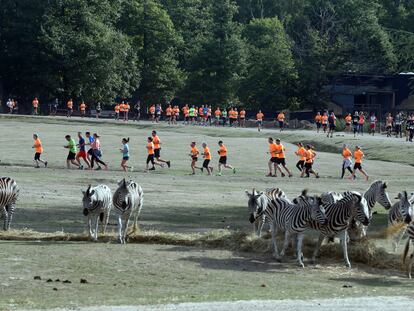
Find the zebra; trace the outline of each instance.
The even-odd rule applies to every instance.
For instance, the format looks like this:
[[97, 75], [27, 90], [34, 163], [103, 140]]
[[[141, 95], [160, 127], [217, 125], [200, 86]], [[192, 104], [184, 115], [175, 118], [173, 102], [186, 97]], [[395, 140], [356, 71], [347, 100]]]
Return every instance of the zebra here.
[[113, 206], [117, 215], [118, 219], [118, 239], [121, 244], [126, 244], [126, 239], [127, 231], [131, 215], [135, 212], [134, 225], [134, 229], [137, 228], [138, 217], [139, 217], [143, 204], [143, 191], [141, 187], [136, 182], [132, 181], [127, 181], [124, 179], [118, 182], [118, 188], [113, 196]]
[[105, 185], [99, 185], [95, 187], [91, 187], [91, 185], [89, 185], [86, 191], [82, 191], [83, 195], [83, 212], [84, 216], [87, 216], [87, 226], [90, 238], [94, 241], [98, 241], [98, 219], [100, 220], [102, 227], [102, 233], [106, 234], [106, 230], [109, 219], [110, 212], [112, 204], [112, 195], [111, 191], [109, 187]]
[[3, 228], [5, 232], [10, 229], [10, 227], [15, 208], [15, 205], [19, 195], [19, 188], [15, 180], [9, 177], [0, 177], [0, 204], [1, 214], [4, 219], [4, 224]]
[[370, 222], [370, 216], [366, 199], [359, 192], [349, 192], [341, 199], [334, 203], [324, 204], [325, 212], [328, 219], [328, 224], [323, 226], [315, 221], [310, 221], [310, 227], [320, 232], [317, 245], [314, 252], [312, 260], [315, 262], [320, 250], [321, 245], [325, 237], [333, 237], [339, 234], [341, 243], [343, 250], [344, 259], [347, 266], [351, 269], [351, 265], [348, 257], [347, 246], [347, 230], [351, 221], [354, 217], [364, 225], [367, 226]]
[[[403, 264], [405, 264], [406, 258], [409, 251], [410, 246], [410, 242], [414, 247], [414, 223], [412, 223], [407, 227], [406, 231], [409, 238], [408, 239], [405, 246], [403, 257]], [[410, 258], [408, 262], [407, 263], [407, 275], [411, 280], [412, 276], [411, 271], [412, 271], [412, 267], [414, 263], [414, 250], [413, 252], [410, 256]]]
[[[398, 225], [402, 223], [409, 224], [412, 220], [413, 214], [412, 205], [408, 196], [407, 190], [399, 193], [396, 199], [399, 199], [392, 207], [389, 211], [388, 218], [388, 226], [394, 226]], [[406, 227], [399, 232], [395, 236], [393, 244], [394, 248], [394, 253], [397, 249], [399, 244], [406, 231]]]

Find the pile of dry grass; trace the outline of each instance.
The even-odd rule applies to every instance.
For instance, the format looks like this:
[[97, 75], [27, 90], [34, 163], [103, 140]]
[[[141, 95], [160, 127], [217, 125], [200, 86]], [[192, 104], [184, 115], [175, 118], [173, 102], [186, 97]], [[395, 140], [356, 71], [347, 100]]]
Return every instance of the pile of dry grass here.
[[[245, 232], [224, 230], [212, 231], [204, 234], [198, 233], [180, 233], [162, 232], [153, 230], [151, 231], [142, 231], [129, 237], [128, 243], [162, 244], [169, 245], [191, 246], [224, 249], [234, 251], [238, 251], [256, 253], [269, 253], [271, 249], [271, 240], [269, 236], [262, 238], [258, 238]], [[352, 262], [361, 263], [376, 268], [397, 269], [401, 269], [401, 259], [398, 255], [389, 253], [382, 248], [377, 248], [372, 241], [366, 239], [357, 243], [353, 243], [348, 246], [348, 250], [349, 256]], [[0, 232], [0, 240], [29, 241], [88, 241], [89, 239], [86, 234], [71, 234], [62, 232], [48, 233], [43, 233], [30, 230], [13, 230], [5, 232]], [[323, 246], [321, 250], [321, 256], [325, 258], [333, 258], [341, 262], [343, 257], [341, 246], [336, 243], [331, 243]], [[305, 237], [303, 248], [304, 255], [310, 258], [315, 245], [315, 241]], [[99, 242], [116, 242], [116, 234], [113, 232], [108, 234], [99, 236]]]

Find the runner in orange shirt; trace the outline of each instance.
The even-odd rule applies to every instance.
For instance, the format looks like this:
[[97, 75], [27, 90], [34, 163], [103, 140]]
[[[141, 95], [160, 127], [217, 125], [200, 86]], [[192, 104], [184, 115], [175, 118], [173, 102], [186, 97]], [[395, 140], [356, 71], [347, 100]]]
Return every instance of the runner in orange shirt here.
[[220, 122], [220, 119], [222, 114], [220, 108], [221, 107], [217, 107], [214, 113], [215, 115], [215, 125], [218, 126], [219, 126]]
[[171, 105], [169, 104], [166, 109], [166, 117], [168, 125], [171, 125], [173, 121], [173, 110]]
[[232, 106], [228, 112], [229, 122], [229, 126], [232, 127], [234, 123], [235, 119], [234, 110]]
[[38, 108], [39, 102], [37, 98], [38, 97], [35, 97], [32, 102], [33, 109], [33, 113], [34, 115], [38, 115]]
[[241, 109], [239, 113], [239, 126], [241, 127], [245, 127], [245, 124], [246, 112], [244, 108], [241, 108]]
[[[278, 147], [276, 145], [272, 137], [269, 137], [268, 140], [269, 147], [269, 151], [268, 154], [270, 154], [271, 158], [269, 159], [268, 164], [269, 171], [266, 177], [277, 177], [277, 171], [279, 170], [281, 174], [283, 174], [278, 164], [278, 156], [277, 151], [276, 153]], [[274, 169], [274, 173], [273, 175], [273, 171]]]
[[47, 167], [48, 162], [40, 159], [42, 152], [43, 154], [43, 149], [41, 140], [39, 138], [38, 134], [33, 134], [34, 144], [31, 148], [35, 149], [35, 153], [34, 160], [36, 164], [36, 168], [40, 168], [39, 163], [40, 162], [44, 164], [45, 168]]
[[[293, 176], [289, 169], [288, 169], [286, 165], [285, 152], [285, 148], [281, 143], [280, 139], [276, 139], [275, 141], [276, 145], [276, 152], [275, 152], [277, 156], [277, 164], [282, 166], [288, 174], [289, 178]], [[282, 175], [283, 178], [285, 176], [283, 172]]]
[[326, 135], [328, 124], [328, 116], [327, 112], [324, 112], [323, 116], [322, 117], [322, 125], [323, 131]]
[[204, 105], [200, 105], [202, 106], [198, 109], [198, 117], [197, 121], [198, 125], [203, 125], [204, 119]]
[[261, 130], [261, 126], [262, 128], [263, 122], [264, 114], [263, 114], [260, 109], [256, 116], [256, 121], [259, 133]]
[[184, 125], [188, 125], [190, 120], [189, 113], [189, 108], [187, 103], [182, 109], [183, 114], [184, 118], [184, 122], [183, 123]]
[[238, 126], [238, 123], [239, 113], [237, 109], [238, 108], [234, 108], [233, 113], [233, 124], [234, 126]]
[[203, 151], [202, 155], [204, 159], [204, 161], [201, 169], [203, 172], [203, 168], [205, 168], [207, 171], [208, 175], [211, 175], [213, 171], [213, 167], [209, 165], [212, 158], [210, 150], [206, 143], [202, 143]]
[[277, 118], [278, 124], [279, 122], [279, 126], [281, 133], [284, 129], [285, 123], [285, 115], [283, 111], [282, 111], [278, 114]]
[[128, 102], [124, 103], [124, 120], [126, 123], [129, 119], [129, 116], [130, 106]]
[[71, 117], [73, 112], [73, 101], [74, 100], [70, 99], [69, 100], [67, 103], [67, 117]]
[[81, 118], [84, 118], [85, 117], [86, 109], [86, 105], [83, 100], [79, 107], [80, 112], [81, 116]]
[[115, 120], [119, 120], [120, 110], [120, 104], [116, 103], [115, 108], [114, 106], [115, 116]]
[[[147, 140], [147, 145], [146, 147], [148, 154], [146, 162], [146, 171], [155, 170], [155, 165], [159, 165], [159, 166], [163, 167], [163, 165], [159, 163], [155, 162], [154, 157], [155, 159], [154, 153], [155, 155], [153, 139], [152, 137], [148, 137]], [[149, 163], [153, 164], [151, 168], [149, 168]]]
[[367, 181], [369, 180], [369, 176], [368, 175], [363, 169], [362, 164], [362, 160], [364, 156], [364, 154], [359, 146], [356, 146], [353, 156], [355, 160], [353, 175], [348, 178], [352, 180], [356, 177], [355, 175], [357, 170], [359, 170], [365, 177]]
[[316, 157], [316, 153], [311, 145], [306, 145], [306, 155], [305, 166], [302, 172], [301, 177], [301, 178], [305, 176], [303, 175], [306, 174], [306, 177], [309, 178], [311, 172], [317, 178], [319, 178], [319, 174], [313, 170], [313, 166], [315, 157]]
[[299, 158], [299, 160], [296, 165], [296, 166], [300, 172], [302, 172], [305, 165], [306, 157], [306, 150], [303, 145], [303, 144], [299, 142], [297, 145], [299, 150], [295, 151], [295, 156], [296, 154]]
[[180, 110], [178, 106], [174, 106], [173, 110], [172, 111], [172, 124], [175, 125], [177, 124], [177, 120], [179, 119], [180, 114]]
[[155, 120], [155, 105], [151, 105], [149, 108], [149, 112], [151, 119], [154, 124]]
[[351, 132], [351, 129], [352, 117], [350, 113], [348, 113], [345, 117], [346, 132]]
[[222, 176], [222, 167], [227, 168], [232, 170], [234, 175], [236, 173], [236, 169], [230, 165], [227, 164], [227, 149], [225, 145], [224, 146], [223, 141], [219, 141], [218, 143], [219, 147], [218, 153], [220, 157], [219, 160], [218, 171], [219, 171], [217, 175], [220, 176]]
[[196, 142], [192, 142], [190, 145], [191, 149], [189, 156], [190, 156], [192, 161], [191, 160], [191, 165], [192, 173], [189, 175], [195, 175], [195, 169], [199, 169], [202, 170], [202, 168], [196, 166], [196, 164], [198, 160], [199, 152], [196, 146]]
[[352, 176], [353, 172], [351, 168], [352, 164], [351, 158], [352, 156], [352, 152], [351, 152], [346, 144], [344, 144], [342, 150], [343, 161], [342, 166], [342, 170], [341, 179], [343, 179], [347, 168], [351, 174]]
[[[153, 130], [151, 135], [152, 135], [154, 147], [154, 156], [158, 163], [159, 162], [166, 163], [168, 167], [170, 169], [171, 163], [172, 162], [163, 160], [160, 157], [161, 146], [161, 141], [157, 134], [158, 133], [154, 130]], [[165, 165], [161, 164], [162, 167]]]
[[322, 117], [320, 113], [321, 112], [317, 112], [316, 117], [315, 115], [315, 120], [317, 129], [317, 133], [319, 133], [322, 123]]

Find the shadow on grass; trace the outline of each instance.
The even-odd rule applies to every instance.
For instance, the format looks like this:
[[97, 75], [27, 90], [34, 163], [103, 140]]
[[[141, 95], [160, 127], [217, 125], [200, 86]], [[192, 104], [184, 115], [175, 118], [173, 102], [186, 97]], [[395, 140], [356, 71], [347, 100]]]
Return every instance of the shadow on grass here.
[[388, 287], [392, 286], [407, 287], [412, 287], [413, 285], [411, 281], [409, 280], [403, 281], [405, 280], [390, 280], [388, 277], [387, 279], [378, 277], [373, 278], [355, 277], [350, 277], [348, 278], [330, 278], [329, 280], [337, 282], [342, 282], [353, 283], [365, 286], [380, 287]]

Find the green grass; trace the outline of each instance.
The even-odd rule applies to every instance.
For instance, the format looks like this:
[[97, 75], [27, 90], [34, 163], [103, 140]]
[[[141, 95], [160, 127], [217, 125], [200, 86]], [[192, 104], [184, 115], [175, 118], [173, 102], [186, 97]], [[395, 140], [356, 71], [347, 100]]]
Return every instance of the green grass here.
[[[387, 295], [409, 295], [413, 284], [403, 278], [403, 272], [396, 268], [400, 255], [390, 254], [393, 264], [381, 269], [371, 261], [358, 261], [360, 254], [356, 251], [350, 255], [354, 268], [351, 272], [343, 268], [342, 259], [337, 257], [337, 251], [328, 247], [320, 265], [309, 265], [303, 272], [290, 257], [282, 264], [275, 262], [267, 251], [250, 247], [248, 243], [235, 238], [239, 232], [248, 241], [252, 228], [248, 221], [247, 207], [244, 189], [280, 187], [291, 197], [296, 196], [305, 187], [312, 193], [352, 190], [363, 191], [370, 185], [361, 178], [354, 182], [338, 179], [341, 163], [340, 148], [342, 143], [360, 144], [367, 155], [365, 166], [372, 180], [383, 179], [389, 181], [389, 192], [392, 200], [400, 190], [412, 191], [412, 146], [399, 140], [365, 136], [356, 138], [342, 133], [330, 140], [311, 131], [293, 131], [282, 133], [267, 129], [259, 133], [254, 129], [233, 129], [154, 125], [150, 123], [134, 124], [106, 120], [53, 118], [11, 117], [0, 116], [1, 144], [0, 156], [2, 175], [14, 177], [21, 188], [21, 192], [12, 226], [20, 237], [30, 233], [33, 237], [24, 241], [1, 241], [0, 245], [2, 260], [9, 265], [0, 265], [0, 309], [93, 305], [146, 304], [188, 301], [297, 298]], [[125, 177], [136, 180], [144, 189], [145, 199], [140, 224], [144, 238], [126, 246], [116, 245], [106, 239], [101, 243], [85, 242], [85, 220], [82, 215], [81, 192], [89, 184], [105, 183], [114, 191], [117, 181]], [[281, 137], [287, 149], [288, 166], [293, 170], [296, 160], [294, 143], [300, 141], [311, 142], [319, 149], [315, 167], [323, 178], [306, 180], [295, 177], [291, 179], [265, 178], [268, 157], [266, 140], [268, 136]], [[101, 135], [105, 161], [110, 164], [110, 171], [91, 172], [65, 169], [66, 153], [64, 135], [75, 135], [78, 130], [96, 132]], [[210, 146], [215, 167], [218, 158], [216, 152], [218, 139], [223, 139], [229, 150], [229, 162], [239, 169], [235, 176], [228, 170], [223, 177], [200, 175], [190, 176], [189, 145], [190, 141], [207, 142]], [[172, 169], [160, 169], [150, 174], [144, 173], [146, 153], [145, 142], [153, 128], [157, 130], [163, 142], [162, 157], [172, 160]], [[49, 162], [50, 169], [33, 169], [32, 132], [38, 132], [46, 148], [44, 156]], [[131, 163], [137, 170], [132, 173], [123, 173], [119, 168], [121, 137], [130, 137]], [[378, 213], [370, 230], [374, 235], [384, 230], [386, 223], [385, 210], [377, 206]], [[42, 236], [59, 231], [60, 236], [80, 236], [77, 241], [40, 241]], [[208, 242], [211, 232], [221, 232], [232, 237], [221, 244], [216, 240]], [[67, 286], [58, 282], [44, 283], [46, 278], [70, 279], [73, 283]], [[374, 240], [375, 244], [390, 251], [390, 241]], [[150, 238], [152, 230], [163, 232], [168, 238]], [[116, 230], [114, 216], [110, 220], [110, 231]], [[91, 284], [79, 284], [79, 278], [86, 278]], [[188, 239], [203, 239], [200, 243], [187, 243]], [[353, 284], [352, 289], [341, 288], [343, 284]], [[41, 275], [42, 281], [33, 280], [34, 275]], [[376, 251], [373, 256], [384, 254]]]

